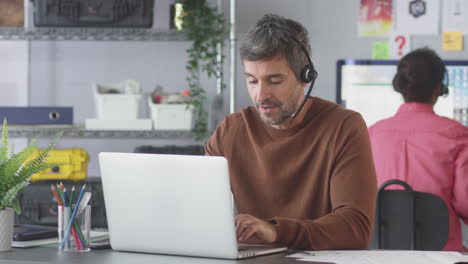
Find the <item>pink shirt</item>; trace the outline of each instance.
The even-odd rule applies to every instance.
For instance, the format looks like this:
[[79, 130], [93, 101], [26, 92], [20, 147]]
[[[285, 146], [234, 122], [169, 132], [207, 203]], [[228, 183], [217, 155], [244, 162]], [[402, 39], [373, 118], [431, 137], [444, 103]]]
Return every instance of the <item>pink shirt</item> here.
[[445, 201], [449, 212], [449, 238], [444, 250], [459, 251], [467, 251], [462, 244], [461, 227], [459, 217], [468, 225], [468, 128], [458, 122], [435, 114], [431, 105], [413, 102], [401, 105], [395, 116], [378, 122], [369, 128], [369, 131], [379, 186], [386, 181], [392, 179], [399, 179], [407, 182], [415, 191], [428, 192], [439, 196]]

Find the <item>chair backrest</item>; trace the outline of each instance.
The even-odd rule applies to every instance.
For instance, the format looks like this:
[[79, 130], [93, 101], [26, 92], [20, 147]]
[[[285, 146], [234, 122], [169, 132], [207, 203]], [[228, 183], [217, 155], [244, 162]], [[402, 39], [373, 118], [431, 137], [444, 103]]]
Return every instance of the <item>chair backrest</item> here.
[[[406, 182], [399, 180], [389, 180], [381, 185], [378, 191], [374, 230], [371, 242], [370, 248], [375, 249], [423, 250], [441, 250], [445, 245], [448, 239], [449, 219], [447, 206], [443, 200], [436, 195], [422, 192], [415, 192]], [[386, 190], [385, 187], [396, 184], [404, 187], [404, 190]]]

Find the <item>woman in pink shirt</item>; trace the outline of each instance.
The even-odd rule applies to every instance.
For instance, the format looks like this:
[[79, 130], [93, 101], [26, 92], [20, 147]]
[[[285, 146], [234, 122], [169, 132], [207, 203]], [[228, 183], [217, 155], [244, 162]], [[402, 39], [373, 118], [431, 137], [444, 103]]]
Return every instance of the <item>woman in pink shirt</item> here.
[[439, 196], [445, 201], [449, 212], [449, 238], [443, 250], [460, 251], [467, 251], [462, 242], [460, 219], [468, 225], [468, 128], [456, 121], [435, 114], [433, 109], [438, 97], [448, 94], [448, 87], [444, 83], [444, 78], [447, 74], [445, 66], [440, 57], [432, 50], [425, 48], [410, 52], [399, 61], [397, 73], [393, 80], [393, 86], [396, 91], [402, 94], [405, 102], [393, 117], [378, 122], [369, 128], [373, 153], [379, 186], [389, 179], [399, 179], [405, 181], [416, 191], [428, 192]]

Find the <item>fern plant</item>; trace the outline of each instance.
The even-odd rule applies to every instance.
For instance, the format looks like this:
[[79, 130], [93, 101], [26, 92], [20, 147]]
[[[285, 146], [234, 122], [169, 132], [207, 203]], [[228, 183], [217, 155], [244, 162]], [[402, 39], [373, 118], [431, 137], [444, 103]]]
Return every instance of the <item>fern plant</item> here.
[[62, 135], [62, 132], [59, 132], [48, 145], [48, 146], [40, 151], [38, 155], [27, 162], [25, 162], [33, 153], [37, 148], [36, 145], [36, 140], [32, 140], [30, 144], [24, 149], [18, 153], [14, 154], [13, 146], [9, 146], [7, 124], [6, 118], [3, 123], [2, 136], [0, 147], [0, 210], [3, 210], [8, 207], [12, 207], [18, 215], [21, 213], [21, 209], [18, 195], [21, 190], [29, 184], [29, 180], [32, 175], [42, 170], [63, 164], [49, 164], [44, 162], [49, 152], [55, 145], [58, 140]]

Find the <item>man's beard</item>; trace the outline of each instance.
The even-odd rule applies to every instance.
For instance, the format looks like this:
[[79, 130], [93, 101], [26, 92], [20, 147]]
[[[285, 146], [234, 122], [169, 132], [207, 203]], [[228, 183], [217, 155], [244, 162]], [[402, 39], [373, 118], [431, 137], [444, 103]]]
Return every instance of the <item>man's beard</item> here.
[[[262, 121], [267, 125], [271, 126], [280, 124], [289, 119], [296, 110], [298, 105], [297, 102], [289, 102], [284, 104], [277, 100], [272, 100], [266, 99], [268, 100], [260, 101], [255, 101], [254, 103], [256, 107], [259, 116]], [[262, 106], [263, 105], [269, 105], [277, 107], [279, 110], [279, 114], [277, 118], [271, 119], [266, 119], [263, 115], [270, 116], [273, 114], [262, 114], [258, 107]]]

